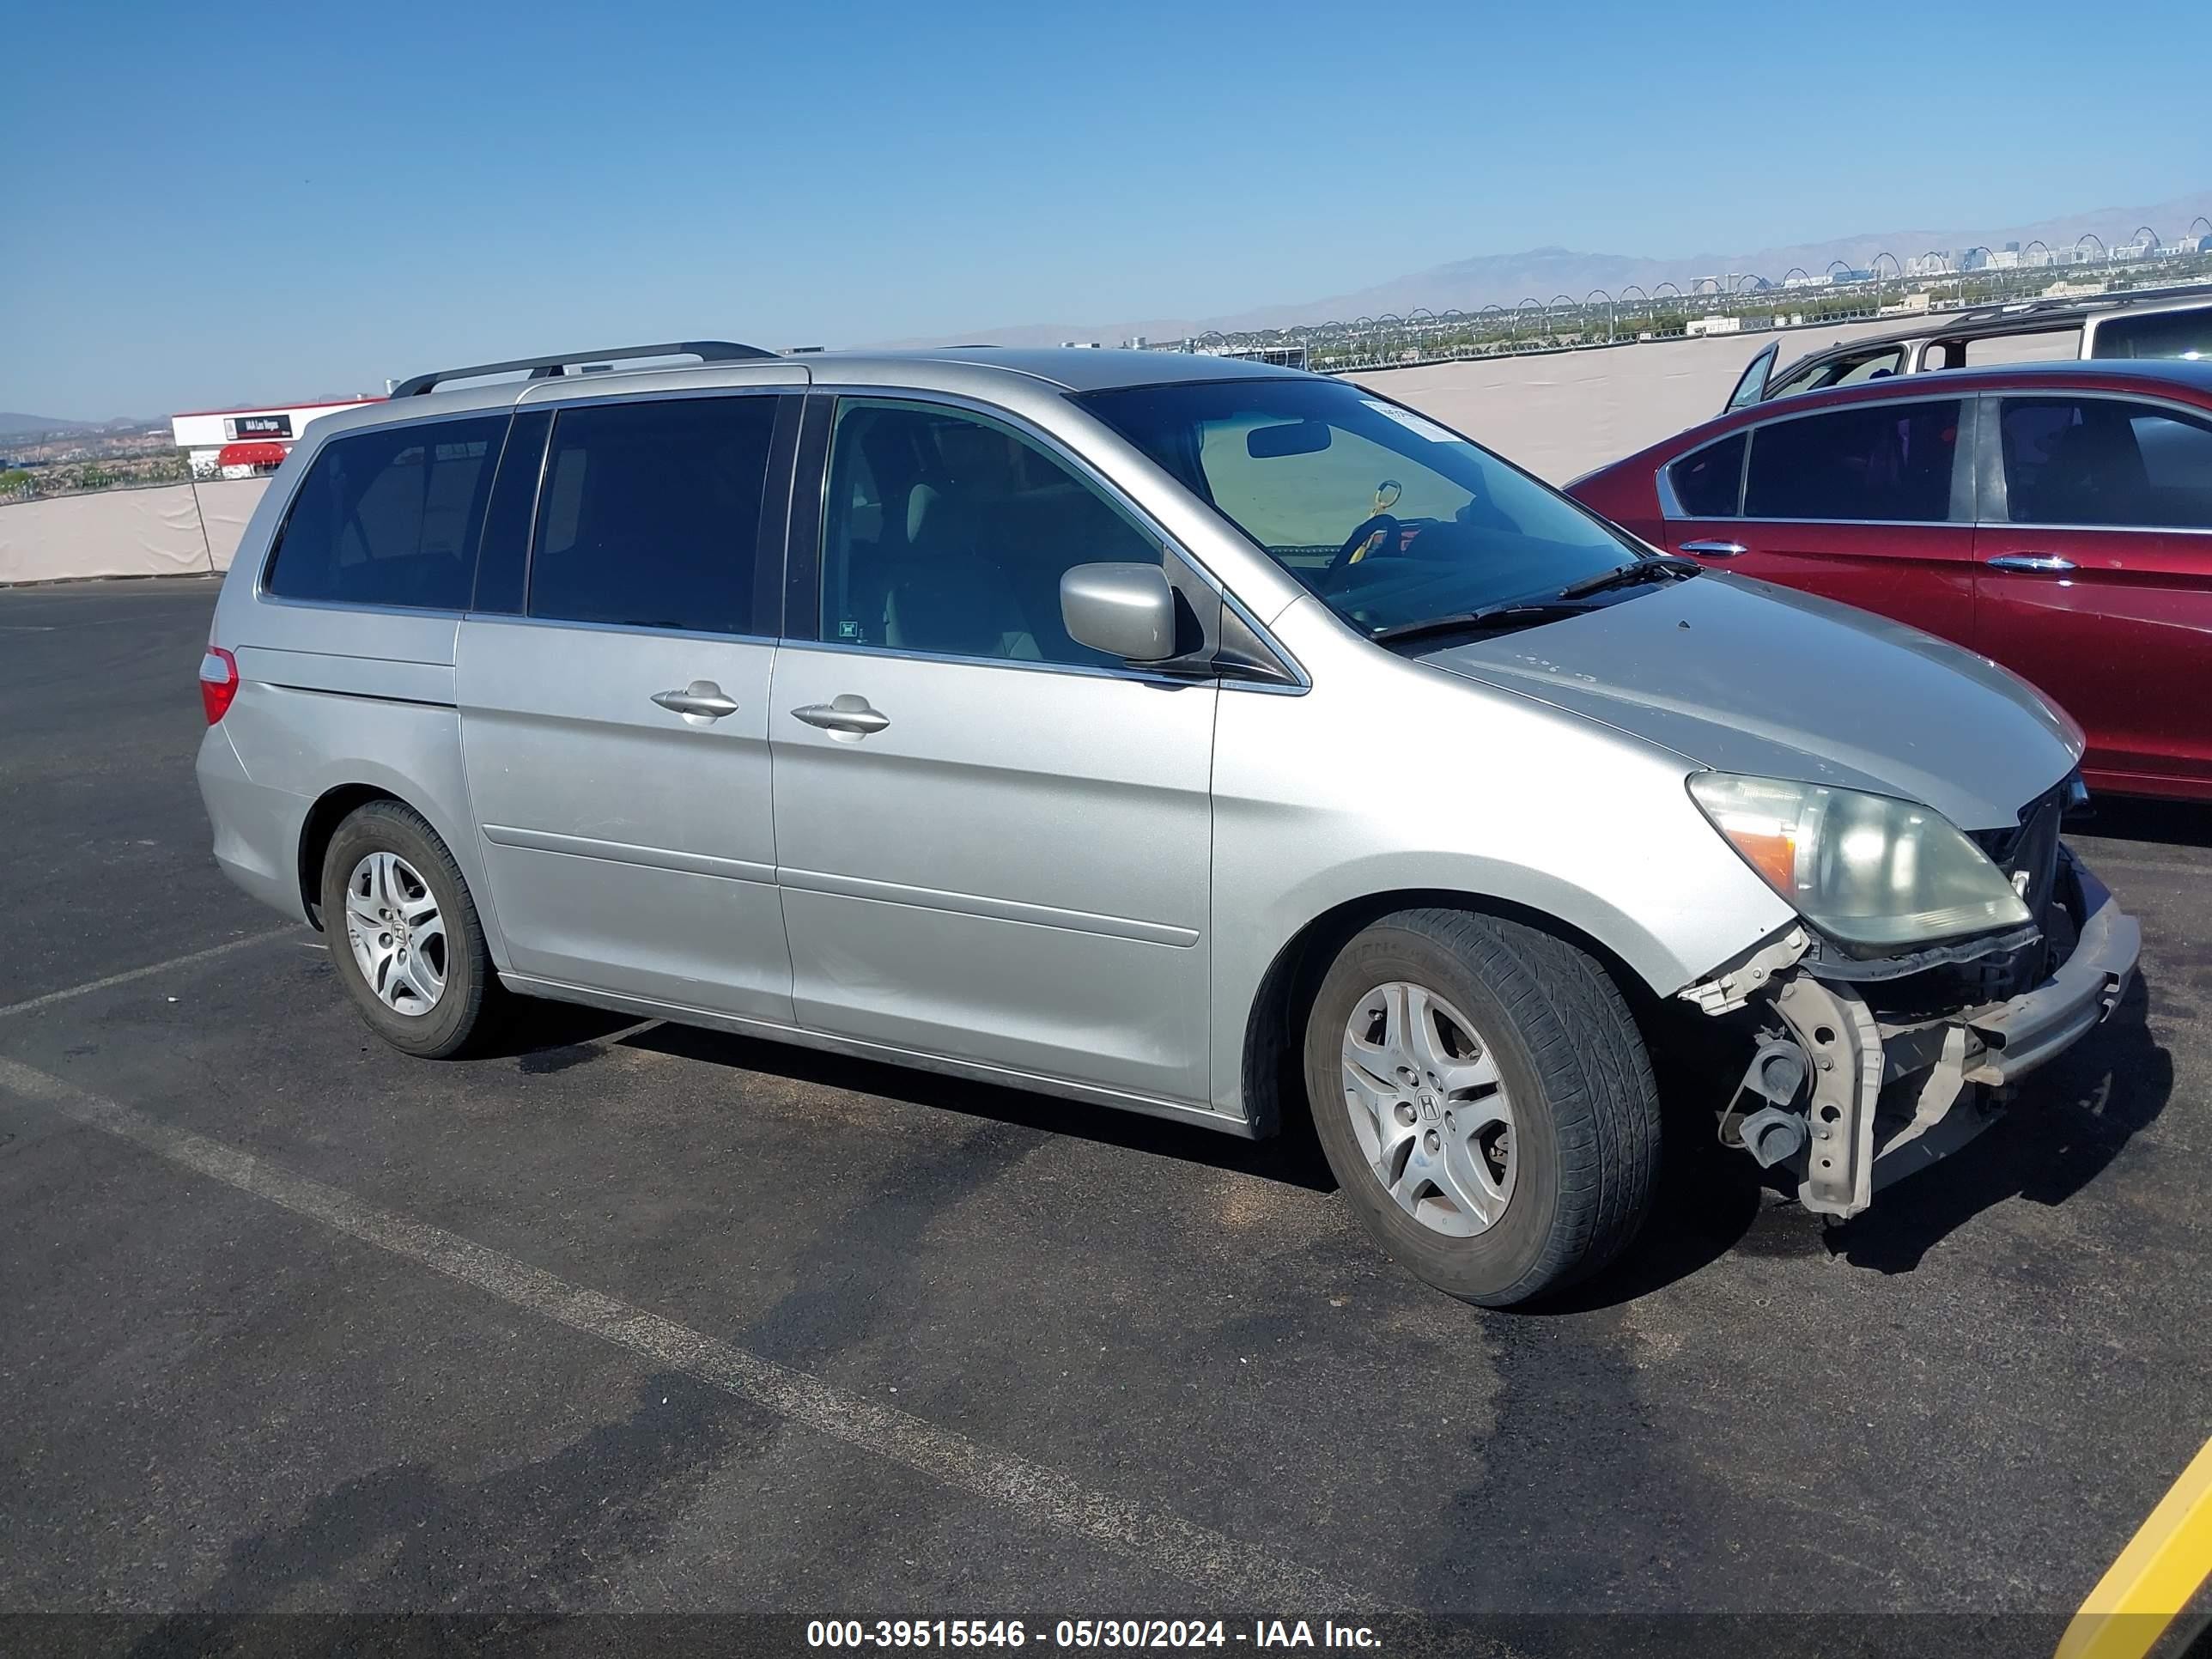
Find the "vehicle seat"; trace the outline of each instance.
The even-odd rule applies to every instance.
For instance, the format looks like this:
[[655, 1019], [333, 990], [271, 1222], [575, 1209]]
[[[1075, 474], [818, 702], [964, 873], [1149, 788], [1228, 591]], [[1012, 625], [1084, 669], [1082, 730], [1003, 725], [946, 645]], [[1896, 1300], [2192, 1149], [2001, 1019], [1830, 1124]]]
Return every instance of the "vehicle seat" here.
[[914, 485], [908, 493], [905, 519], [906, 549], [889, 563], [883, 604], [883, 640], [890, 647], [975, 657], [1035, 660], [1042, 654], [1006, 574], [977, 550], [974, 516], [957, 495], [925, 483]]
[[2124, 419], [2093, 417], [2058, 433], [2049, 445], [2048, 458], [2024, 501], [2029, 519], [2062, 524], [2132, 523], [2139, 520], [2149, 488], [2148, 476], [2133, 431]]

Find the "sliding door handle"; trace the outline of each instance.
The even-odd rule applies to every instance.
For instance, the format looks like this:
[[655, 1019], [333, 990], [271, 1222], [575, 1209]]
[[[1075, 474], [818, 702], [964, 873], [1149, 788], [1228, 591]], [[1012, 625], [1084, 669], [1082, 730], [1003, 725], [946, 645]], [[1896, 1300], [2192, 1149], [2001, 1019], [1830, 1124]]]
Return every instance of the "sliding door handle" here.
[[830, 702], [802, 706], [790, 711], [799, 720], [836, 734], [865, 736], [883, 731], [890, 724], [889, 717], [870, 706], [865, 698], [854, 694], [841, 694]]
[[2062, 574], [2073, 571], [2077, 568], [2075, 562], [2061, 556], [2045, 553], [2024, 552], [1995, 556], [1987, 559], [1986, 563], [1992, 568], [2010, 572], [2027, 573]]
[[651, 700], [662, 708], [685, 716], [717, 720], [736, 712], [740, 705], [725, 695], [716, 683], [708, 680], [694, 680], [685, 688], [653, 694]]

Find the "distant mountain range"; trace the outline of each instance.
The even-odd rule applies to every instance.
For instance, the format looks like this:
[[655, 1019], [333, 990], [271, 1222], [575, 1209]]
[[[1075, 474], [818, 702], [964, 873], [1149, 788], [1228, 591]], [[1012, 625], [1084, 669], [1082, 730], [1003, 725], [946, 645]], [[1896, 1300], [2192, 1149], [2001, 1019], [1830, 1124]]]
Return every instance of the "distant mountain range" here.
[[1409, 312], [1415, 308], [1474, 310], [1492, 303], [1510, 307], [1527, 297], [1546, 301], [1564, 292], [1578, 301], [1596, 289], [1616, 295], [1632, 285], [1650, 291], [1668, 282], [1686, 291], [1700, 277], [1754, 275], [1778, 284], [1794, 267], [1818, 275], [1837, 260], [1862, 270], [1884, 251], [1901, 263], [1932, 250], [1957, 253], [1978, 244], [1996, 247], [2040, 240], [2055, 249], [2070, 246], [2087, 233], [2111, 246], [2127, 242], [2145, 226], [2168, 243], [2179, 241], [2199, 216], [2212, 221], [2212, 190], [2145, 206], [2111, 207], [2078, 212], [2031, 224], [1998, 228], [1899, 229], [1850, 235], [1818, 243], [1670, 258], [1579, 252], [1556, 246], [1465, 258], [1357, 290], [1304, 302], [1273, 304], [1219, 316], [1001, 325], [900, 343], [923, 344], [951, 341], [1039, 346], [1075, 338], [1112, 345], [1139, 334], [1152, 340], [1177, 339], [1213, 331], [1231, 332]]
[[0, 412], [0, 440], [22, 440], [146, 431], [166, 424], [164, 420], [155, 418], [124, 417], [100, 422], [79, 422], [21, 413]]

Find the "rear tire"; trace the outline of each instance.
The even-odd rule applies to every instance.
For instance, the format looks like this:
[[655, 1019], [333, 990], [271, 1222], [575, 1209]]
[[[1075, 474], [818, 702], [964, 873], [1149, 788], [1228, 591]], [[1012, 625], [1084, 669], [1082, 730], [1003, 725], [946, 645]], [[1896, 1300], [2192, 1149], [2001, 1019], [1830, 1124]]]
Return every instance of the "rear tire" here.
[[325, 851], [321, 884], [321, 916], [336, 973], [372, 1030], [392, 1046], [416, 1056], [442, 1059], [459, 1054], [483, 1029], [498, 989], [480, 921], [463, 877], [446, 846], [419, 812], [393, 799], [363, 804], [339, 823]]
[[1661, 1136], [1660, 1105], [1646, 1049], [1626, 1000], [1601, 965], [1573, 945], [1529, 927], [1471, 912], [1425, 908], [1384, 916], [1347, 943], [1322, 979], [1307, 1023], [1304, 1071], [1319, 1139], [1348, 1202], [1388, 1253], [1426, 1283], [1473, 1304], [1509, 1307], [1602, 1268], [1634, 1237], [1653, 1201]]

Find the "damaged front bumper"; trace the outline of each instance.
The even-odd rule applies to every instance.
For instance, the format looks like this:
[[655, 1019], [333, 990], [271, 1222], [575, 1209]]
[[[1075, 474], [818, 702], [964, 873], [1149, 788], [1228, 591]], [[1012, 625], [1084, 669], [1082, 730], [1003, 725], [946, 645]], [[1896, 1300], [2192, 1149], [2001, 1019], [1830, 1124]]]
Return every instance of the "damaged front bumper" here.
[[1927, 1014], [1894, 1006], [1876, 981], [1825, 968], [1805, 931], [1795, 928], [1682, 995], [1716, 1014], [1750, 1009], [1759, 1025], [1757, 1052], [1736, 1099], [1722, 1115], [1722, 1138], [1798, 1176], [1800, 1200], [1815, 1212], [1846, 1218], [1869, 1207], [1874, 1192], [1965, 1144], [1994, 1117], [1993, 1095], [2047, 1063], [2109, 1016], [2125, 994], [2140, 952], [2140, 926], [2069, 853], [2060, 862], [2064, 908], [2077, 933], [2072, 949], [2041, 983], [2012, 998]]

